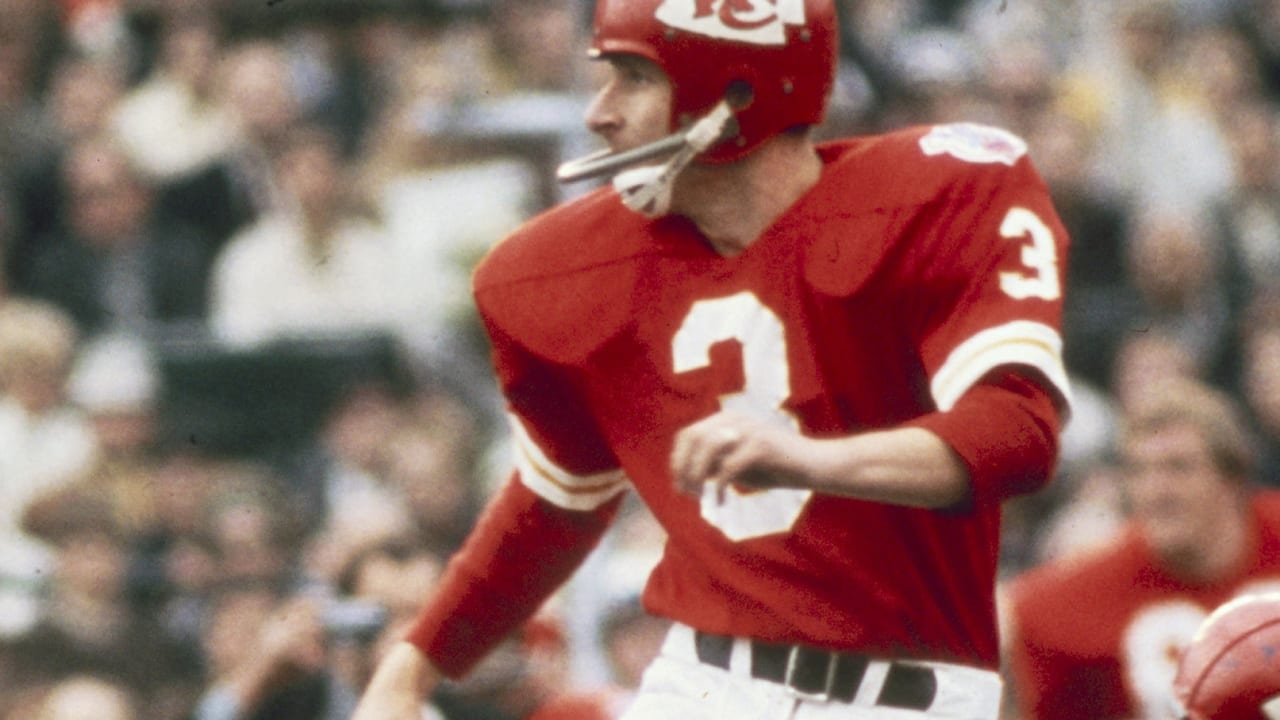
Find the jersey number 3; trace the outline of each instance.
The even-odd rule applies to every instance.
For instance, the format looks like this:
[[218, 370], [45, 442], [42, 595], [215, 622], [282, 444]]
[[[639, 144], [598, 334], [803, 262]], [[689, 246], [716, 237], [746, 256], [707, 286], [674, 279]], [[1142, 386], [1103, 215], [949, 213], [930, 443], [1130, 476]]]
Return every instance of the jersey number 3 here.
[[1023, 207], [1014, 207], [1007, 213], [1000, 226], [1000, 236], [1007, 240], [1023, 240], [1029, 237], [1031, 243], [1022, 247], [1021, 261], [1032, 273], [1004, 272], [999, 274], [1000, 287], [1006, 294], [1015, 299], [1037, 298], [1050, 301], [1058, 299], [1061, 295], [1055, 242], [1052, 230], [1033, 212]]
[[[748, 415], [798, 431], [797, 420], [783, 408], [791, 393], [789, 368], [784, 328], [778, 316], [749, 291], [730, 296], [696, 302], [673, 339], [674, 371], [679, 374], [710, 366], [709, 349], [721, 341], [735, 340], [741, 345], [744, 381], [743, 390], [719, 397], [722, 409]], [[784, 489], [741, 491], [731, 487], [722, 502], [717, 502], [714, 486], [708, 484], [704, 489], [700, 507], [702, 516], [731, 540], [738, 541], [789, 531], [799, 517], [812, 494], [810, 490]]]

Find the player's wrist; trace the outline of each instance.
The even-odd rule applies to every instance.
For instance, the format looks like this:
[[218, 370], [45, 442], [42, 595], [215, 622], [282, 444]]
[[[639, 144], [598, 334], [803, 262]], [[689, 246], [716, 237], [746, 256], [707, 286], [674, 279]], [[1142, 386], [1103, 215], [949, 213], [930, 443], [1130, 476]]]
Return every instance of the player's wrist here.
[[353, 720], [410, 720], [419, 716], [423, 703], [427, 700], [443, 677], [420, 649], [408, 642], [400, 642], [390, 649], [380, 663], [356, 711]]
[[924, 430], [907, 427], [860, 434], [819, 442], [810, 458], [812, 487], [817, 492], [897, 505], [925, 508], [947, 507], [964, 501], [968, 493], [968, 480], [964, 467], [940, 438]]
[[399, 642], [388, 653], [386, 659], [401, 677], [400, 684], [405, 690], [413, 693], [418, 699], [424, 699], [434, 691], [437, 684], [441, 681], [442, 675], [421, 649], [409, 642]]

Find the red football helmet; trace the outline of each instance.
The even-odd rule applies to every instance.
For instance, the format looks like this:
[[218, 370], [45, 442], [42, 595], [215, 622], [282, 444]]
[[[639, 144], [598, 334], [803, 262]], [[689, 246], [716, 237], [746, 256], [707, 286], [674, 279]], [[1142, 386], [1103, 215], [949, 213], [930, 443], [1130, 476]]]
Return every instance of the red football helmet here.
[[1201, 626], [1182, 658], [1174, 684], [1174, 692], [1186, 720], [1280, 720], [1280, 594], [1246, 596], [1225, 604], [1213, 613]]
[[700, 160], [727, 161], [742, 157], [767, 139], [793, 126], [818, 124], [824, 119], [827, 101], [834, 82], [838, 40], [833, 0], [598, 0], [591, 53], [595, 57], [616, 53], [641, 55], [663, 68], [673, 86], [674, 97], [671, 130], [675, 131], [706, 115], [732, 90], [747, 86], [752, 90], [750, 104], [736, 113], [738, 134], [707, 151]]

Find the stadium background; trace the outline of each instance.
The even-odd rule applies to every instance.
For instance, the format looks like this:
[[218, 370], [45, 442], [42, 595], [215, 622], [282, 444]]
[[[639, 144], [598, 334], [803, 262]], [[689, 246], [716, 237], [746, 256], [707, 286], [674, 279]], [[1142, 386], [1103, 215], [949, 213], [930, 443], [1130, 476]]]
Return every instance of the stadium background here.
[[[342, 718], [378, 650], [408, 616], [506, 468], [505, 430], [466, 286], [474, 260], [525, 217], [587, 188], [554, 184], [554, 165], [594, 146], [580, 125], [594, 73], [582, 58], [591, 7], [579, 0], [0, 0], [0, 550], [0, 719], [64, 718], [89, 701], [100, 718], [235, 718], [234, 697], [251, 700], [238, 717]], [[1180, 373], [1206, 379], [1245, 404], [1265, 441], [1263, 480], [1280, 485], [1280, 167], [1280, 1], [1252, 0], [842, 0], [843, 60], [825, 136], [926, 122], [975, 121], [1001, 125], [1025, 136], [1073, 238], [1064, 329], [1077, 398], [1057, 483], [1008, 507], [1005, 576], [1107, 539], [1123, 516], [1110, 458], [1115, 416], [1153, 380]], [[662, 539], [643, 511], [630, 507], [603, 548], [533, 625], [466, 683], [449, 687], [436, 708], [446, 717], [528, 717], [550, 696], [623, 692], [634, 679], [617, 659], [656, 631], [635, 614], [635, 595]], [[308, 236], [317, 242], [311, 255], [284, 256], [269, 249]], [[307, 293], [292, 293], [295, 278], [314, 278]]]

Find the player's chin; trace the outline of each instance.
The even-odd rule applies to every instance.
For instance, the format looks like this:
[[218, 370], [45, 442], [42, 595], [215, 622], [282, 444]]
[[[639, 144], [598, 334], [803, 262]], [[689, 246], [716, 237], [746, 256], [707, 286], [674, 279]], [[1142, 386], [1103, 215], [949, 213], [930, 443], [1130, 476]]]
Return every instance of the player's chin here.
[[1202, 532], [1191, 527], [1187, 519], [1182, 517], [1167, 517], [1159, 519], [1149, 518], [1143, 524], [1148, 542], [1154, 547], [1160, 550], [1161, 554], [1175, 556], [1199, 554], [1203, 549]]

